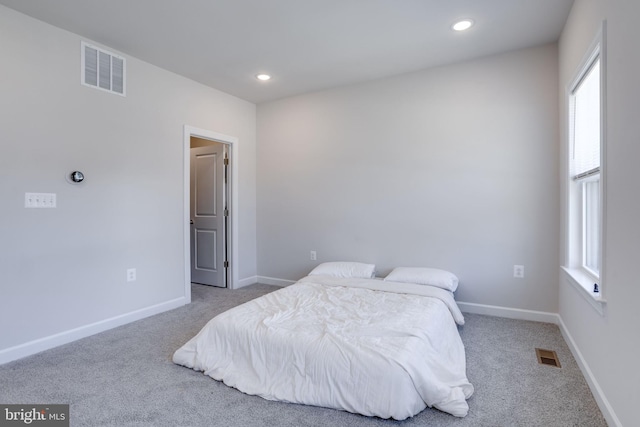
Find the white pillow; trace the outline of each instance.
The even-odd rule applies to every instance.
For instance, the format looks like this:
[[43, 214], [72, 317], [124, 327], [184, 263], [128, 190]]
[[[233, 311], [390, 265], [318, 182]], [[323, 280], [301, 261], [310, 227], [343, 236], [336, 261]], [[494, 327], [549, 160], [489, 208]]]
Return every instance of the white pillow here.
[[319, 265], [312, 270], [308, 275], [324, 275], [345, 278], [370, 278], [374, 277], [375, 271], [375, 265], [356, 262], [327, 262]]
[[397, 267], [385, 277], [384, 281], [391, 281], [435, 286], [453, 292], [457, 289], [459, 280], [453, 273], [444, 270], [428, 268]]

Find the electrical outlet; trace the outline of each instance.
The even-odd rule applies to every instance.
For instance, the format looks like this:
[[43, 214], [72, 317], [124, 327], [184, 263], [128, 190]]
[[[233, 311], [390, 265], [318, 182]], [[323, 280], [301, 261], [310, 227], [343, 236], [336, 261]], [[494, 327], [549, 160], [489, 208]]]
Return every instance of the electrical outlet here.
[[314, 260], [313, 261], [317, 260], [317, 255], [316, 251], [312, 251], [314, 250], [310, 251], [310, 260]]
[[513, 270], [513, 274], [514, 278], [524, 278], [524, 266], [522, 265], [514, 265]]
[[134, 268], [129, 268], [126, 273], [127, 277], [127, 282], [137, 281], [136, 280], [136, 269]]

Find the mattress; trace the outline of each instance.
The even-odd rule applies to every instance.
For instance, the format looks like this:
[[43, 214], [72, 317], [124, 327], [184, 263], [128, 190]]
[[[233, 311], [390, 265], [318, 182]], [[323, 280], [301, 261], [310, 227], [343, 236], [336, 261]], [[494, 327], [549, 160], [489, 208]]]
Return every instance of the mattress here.
[[468, 411], [467, 400], [474, 391], [466, 376], [465, 350], [456, 326], [465, 322], [450, 291], [428, 286], [389, 282], [372, 279], [349, 279], [324, 276], [307, 276], [295, 284], [235, 307], [215, 317], [194, 337], [174, 353], [174, 363], [197, 370], [245, 393], [260, 396], [266, 399], [334, 408], [364, 415], [402, 420], [415, 415], [429, 406], [459, 417], [464, 417]]

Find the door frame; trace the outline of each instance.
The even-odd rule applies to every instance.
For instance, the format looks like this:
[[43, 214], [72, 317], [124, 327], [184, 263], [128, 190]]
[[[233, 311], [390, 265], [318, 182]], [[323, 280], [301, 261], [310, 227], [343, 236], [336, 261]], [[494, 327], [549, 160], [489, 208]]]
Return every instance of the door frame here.
[[227, 230], [228, 259], [229, 267], [227, 271], [229, 289], [238, 289], [238, 266], [236, 260], [238, 260], [238, 213], [235, 207], [238, 196], [237, 184], [238, 178], [238, 138], [231, 136], [187, 125], [184, 125], [183, 140], [183, 177], [184, 181], [183, 220], [184, 264], [185, 298], [191, 303], [191, 276], [190, 265], [191, 259], [190, 240], [190, 149], [192, 136], [220, 143], [227, 144], [231, 170], [228, 183], [228, 209], [230, 210], [229, 223]]

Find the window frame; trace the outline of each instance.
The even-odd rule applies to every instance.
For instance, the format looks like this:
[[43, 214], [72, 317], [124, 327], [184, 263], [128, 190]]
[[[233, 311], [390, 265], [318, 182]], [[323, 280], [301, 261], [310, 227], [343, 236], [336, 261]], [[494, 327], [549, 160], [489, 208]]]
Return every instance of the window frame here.
[[[594, 280], [598, 282], [601, 280], [602, 254], [602, 246], [601, 242], [602, 234], [602, 189], [600, 175], [600, 171], [586, 178], [579, 180], [575, 183], [582, 187], [578, 190], [581, 194], [581, 240], [580, 245], [582, 249], [581, 266], [588, 273], [593, 276]], [[596, 262], [598, 270], [592, 269], [588, 262], [589, 254], [589, 245], [588, 241], [589, 225], [590, 219], [588, 217], [590, 212], [588, 208], [589, 196], [589, 189], [587, 185], [596, 181], [599, 187], [597, 194], [598, 198], [597, 207], [597, 214], [595, 219], [598, 224], [596, 232], [598, 234], [597, 239], [597, 258]]]
[[[563, 268], [569, 280], [599, 313], [603, 315], [603, 306], [606, 302], [603, 295], [605, 290], [604, 281], [605, 237], [606, 173], [606, 59], [605, 38], [606, 22], [603, 22], [600, 30], [566, 89], [566, 101], [567, 127], [566, 142], [567, 146], [566, 175], [567, 189], [565, 201], [566, 205], [566, 250]], [[574, 96], [581, 84], [591, 71], [596, 61], [599, 61], [600, 111], [600, 165], [597, 169], [574, 176], [572, 167], [574, 148], [574, 121], [572, 110], [575, 106]], [[599, 180], [598, 214], [597, 212], [598, 230], [597, 243], [598, 255], [597, 264], [600, 271], [595, 271], [587, 265], [586, 230], [587, 219], [585, 206], [587, 202], [585, 183]], [[594, 292], [594, 284], [598, 284], [598, 292]]]

